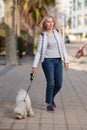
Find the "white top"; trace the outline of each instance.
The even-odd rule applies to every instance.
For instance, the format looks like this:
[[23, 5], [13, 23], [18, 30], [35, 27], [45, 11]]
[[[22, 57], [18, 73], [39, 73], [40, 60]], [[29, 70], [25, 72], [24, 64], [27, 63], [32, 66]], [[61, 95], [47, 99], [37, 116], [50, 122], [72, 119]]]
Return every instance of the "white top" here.
[[[38, 45], [36, 55], [35, 55], [32, 67], [37, 67], [37, 65], [38, 65], [40, 58], [42, 63], [43, 62], [46, 55], [48, 43], [49, 42], [48, 39], [48, 34], [46, 31], [44, 32], [43, 33], [39, 35], [38, 41]], [[64, 43], [61, 38], [61, 33], [59, 32], [55, 29], [54, 28], [53, 33], [57, 42], [57, 47], [59, 50], [61, 59], [64, 59], [64, 62], [67, 63], [68, 63], [68, 58], [66, 48]]]
[[57, 42], [53, 33], [52, 34], [48, 34], [48, 42], [47, 49], [46, 53], [45, 58], [59, 58], [60, 56], [59, 50]]

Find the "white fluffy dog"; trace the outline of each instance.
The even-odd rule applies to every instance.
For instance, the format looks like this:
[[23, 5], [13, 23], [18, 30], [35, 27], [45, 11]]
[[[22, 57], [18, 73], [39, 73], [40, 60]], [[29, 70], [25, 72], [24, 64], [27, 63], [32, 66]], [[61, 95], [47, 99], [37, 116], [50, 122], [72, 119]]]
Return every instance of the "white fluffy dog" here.
[[28, 116], [34, 116], [34, 113], [32, 109], [31, 102], [30, 98], [26, 91], [24, 89], [20, 89], [18, 92], [18, 94], [16, 98], [16, 106], [14, 110], [14, 115], [16, 119], [22, 119], [27, 117]]

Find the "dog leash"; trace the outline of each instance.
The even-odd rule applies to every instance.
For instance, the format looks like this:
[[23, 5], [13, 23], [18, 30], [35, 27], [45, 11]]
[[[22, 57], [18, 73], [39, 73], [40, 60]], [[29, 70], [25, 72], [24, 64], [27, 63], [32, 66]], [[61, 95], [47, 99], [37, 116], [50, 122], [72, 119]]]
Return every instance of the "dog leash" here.
[[26, 94], [24, 100], [24, 102], [26, 98], [29, 90], [31, 86], [31, 84], [35, 76], [34, 73], [30, 73], [30, 84], [27, 89]]

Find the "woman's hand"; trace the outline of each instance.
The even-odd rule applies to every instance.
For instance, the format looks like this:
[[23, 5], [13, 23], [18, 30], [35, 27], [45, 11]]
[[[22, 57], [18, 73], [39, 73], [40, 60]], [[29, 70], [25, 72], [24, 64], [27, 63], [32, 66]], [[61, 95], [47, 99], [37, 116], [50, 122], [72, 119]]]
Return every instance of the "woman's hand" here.
[[35, 76], [37, 68], [36, 67], [32, 67], [32, 72]]
[[66, 71], [67, 70], [69, 69], [69, 64], [68, 63], [64, 63], [64, 67]]

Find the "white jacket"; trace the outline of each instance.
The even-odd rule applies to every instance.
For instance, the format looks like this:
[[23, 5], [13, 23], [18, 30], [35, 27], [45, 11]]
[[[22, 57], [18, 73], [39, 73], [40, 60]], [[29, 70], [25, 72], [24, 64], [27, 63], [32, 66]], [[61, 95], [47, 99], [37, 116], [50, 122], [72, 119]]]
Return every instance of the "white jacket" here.
[[[32, 67], [37, 67], [38, 64], [41, 57], [41, 61], [42, 63], [45, 57], [46, 52], [48, 43], [48, 33], [47, 32], [43, 32], [43, 33], [39, 35], [38, 41], [38, 45], [36, 53]], [[63, 58], [64, 60], [65, 61], [63, 62], [68, 63], [68, 59], [66, 50], [64, 42], [63, 42], [61, 37], [61, 33], [59, 32], [55, 29], [54, 28], [53, 32], [57, 42], [60, 54], [62, 60]]]

